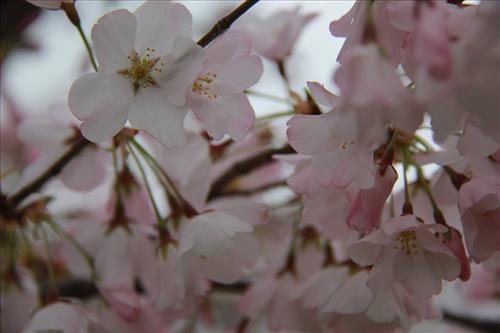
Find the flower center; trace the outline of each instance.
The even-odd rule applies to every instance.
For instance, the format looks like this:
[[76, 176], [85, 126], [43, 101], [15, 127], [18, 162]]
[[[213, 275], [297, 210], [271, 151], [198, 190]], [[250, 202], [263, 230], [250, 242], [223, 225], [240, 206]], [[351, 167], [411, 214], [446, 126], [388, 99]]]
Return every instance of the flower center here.
[[345, 150], [351, 146], [355, 144], [355, 141], [351, 140], [352, 141], [347, 142], [349, 141], [345, 141], [340, 145], [342, 146], [340, 146], [342, 150]]
[[393, 247], [396, 250], [400, 250], [404, 251], [407, 255], [417, 255], [418, 253], [418, 246], [417, 244], [415, 231], [403, 231], [399, 236]]
[[208, 99], [213, 99], [217, 98], [217, 94], [211, 92], [210, 89], [210, 85], [217, 77], [217, 75], [213, 73], [209, 72], [208, 71], [205, 75], [198, 77], [196, 81], [192, 84], [192, 90], [193, 92], [198, 94], [207, 96]]
[[154, 86], [156, 86], [156, 82], [154, 78], [153, 74], [158, 74], [162, 72], [162, 68], [165, 63], [160, 61], [160, 57], [152, 57], [152, 55], [156, 50], [153, 48], [147, 48], [146, 52], [143, 56], [139, 56], [137, 52], [133, 51], [128, 57], [130, 64], [128, 68], [123, 70], [118, 71], [118, 73], [124, 75], [130, 79], [133, 86], [134, 92], [135, 94], [140, 87], [144, 88]]

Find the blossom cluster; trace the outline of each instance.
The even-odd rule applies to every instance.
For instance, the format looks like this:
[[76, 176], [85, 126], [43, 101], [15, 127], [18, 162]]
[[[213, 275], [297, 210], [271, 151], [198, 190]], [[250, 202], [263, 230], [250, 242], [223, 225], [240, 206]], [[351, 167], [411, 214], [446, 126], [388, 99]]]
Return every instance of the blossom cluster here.
[[[479, 301], [492, 300], [500, 294], [494, 280], [500, 275], [500, 102], [497, 90], [500, 84], [500, 2], [486, 1], [471, 6], [459, 1], [357, 0], [345, 15], [330, 22], [331, 36], [345, 38], [333, 77], [336, 93], [317, 81], [303, 82], [304, 92], [291, 89], [287, 74], [295, 70], [287, 65], [302, 30], [319, 15], [296, 8], [262, 18], [247, 12], [227, 30], [217, 23], [216, 35], [205, 48], [193, 39], [193, 17], [186, 7], [174, 1], [147, 1], [133, 12], [121, 8], [103, 15], [92, 28], [89, 55], [96, 68], [77, 79], [68, 90], [67, 105], [56, 104], [43, 114], [27, 115], [8, 98], [2, 111], [0, 216], [1, 246], [1, 332], [170, 332], [201, 331], [208, 326], [224, 332], [397, 332], [442, 315], [434, 300], [448, 281], [459, 281], [462, 297]], [[292, 110], [257, 118], [249, 97], [280, 98], [249, 89], [262, 78], [264, 61], [276, 68], [288, 91], [283, 103]], [[72, 23], [81, 29], [73, 1], [28, 1], [43, 8], [64, 11]], [[228, 292], [235, 293], [229, 317], [217, 320], [218, 300]], [[277, 118], [288, 118], [285, 127]]]

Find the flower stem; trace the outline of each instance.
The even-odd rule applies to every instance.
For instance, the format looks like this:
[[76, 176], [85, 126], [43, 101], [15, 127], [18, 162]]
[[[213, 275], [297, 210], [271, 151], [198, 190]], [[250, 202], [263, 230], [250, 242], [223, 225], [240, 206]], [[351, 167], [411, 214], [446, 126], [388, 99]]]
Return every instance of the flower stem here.
[[95, 71], [99, 70], [98, 69], [90, 44], [84, 33], [81, 25], [81, 21], [75, 6], [74, 2], [64, 2], [61, 4], [61, 8], [66, 14], [71, 23], [75, 26], [79, 33], [83, 41], [87, 51], [91, 63]]
[[293, 102], [285, 98], [269, 94], [257, 91], [251, 90], [245, 90], [244, 92], [248, 95], [250, 95], [267, 99], [275, 101], [284, 103], [289, 105], [293, 105]]
[[98, 71], [98, 67], [95, 59], [90, 45], [82, 29], [81, 25], [76, 25], [76, 27], [83, 41], [85, 46], [91, 63], [95, 71]]
[[51, 220], [45, 220], [52, 228], [57, 234], [60, 234], [70, 242], [85, 260], [91, 271], [91, 277], [92, 281], [97, 281], [97, 275], [95, 270], [94, 261], [93, 257], [87, 252], [77, 240], [62, 228], [56, 224]]
[[145, 184], [148, 194], [150, 198], [158, 224], [158, 225], [162, 225], [163, 224], [163, 220], [162, 218], [155, 200], [154, 199], [152, 191], [144, 169], [136, 153], [133, 149], [130, 143], [127, 143], [127, 146], [130, 152], [138, 167]]
[[277, 118], [289, 116], [292, 116], [296, 114], [294, 111], [281, 111], [283, 112], [278, 112], [267, 115], [262, 116], [257, 118], [257, 121], [264, 121], [271, 120]]

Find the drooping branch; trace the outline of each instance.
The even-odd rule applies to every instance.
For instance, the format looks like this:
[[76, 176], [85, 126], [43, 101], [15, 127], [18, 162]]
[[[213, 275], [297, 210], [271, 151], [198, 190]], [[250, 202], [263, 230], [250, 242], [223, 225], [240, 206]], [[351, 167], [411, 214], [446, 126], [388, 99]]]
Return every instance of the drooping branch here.
[[226, 16], [218, 21], [212, 28], [212, 29], [203, 36], [197, 43], [199, 46], [205, 47], [208, 45], [220, 35], [226, 31], [235, 21], [247, 11], [260, 0], [247, 0], [239, 6]]
[[62, 170], [72, 159], [78, 155], [88, 146], [93, 143], [82, 137], [71, 146], [71, 147], [68, 151], [57, 160], [44, 172], [36, 179], [31, 183], [28, 184], [12, 196], [10, 197], [8, 201], [11, 206], [16, 206], [23, 200], [31, 194], [37, 191], [49, 180], [54, 177], [58, 175]]
[[236, 178], [244, 175], [272, 161], [272, 156], [278, 154], [288, 154], [295, 153], [295, 150], [289, 145], [284, 146], [284, 147], [276, 149], [269, 149], [249, 158], [236, 163], [225, 173], [212, 184], [211, 190], [208, 196], [208, 200], [210, 200], [221, 195], [225, 192], [227, 185]]

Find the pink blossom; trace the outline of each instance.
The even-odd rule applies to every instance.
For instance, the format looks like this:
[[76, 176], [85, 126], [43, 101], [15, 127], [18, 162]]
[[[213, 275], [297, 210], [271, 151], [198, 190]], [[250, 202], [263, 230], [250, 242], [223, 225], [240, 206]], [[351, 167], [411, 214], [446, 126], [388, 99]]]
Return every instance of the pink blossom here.
[[[366, 33], [366, 29], [375, 29], [369, 32], [375, 36], [377, 40], [389, 55], [391, 60], [395, 64], [399, 64], [400, 60], [400, 50], [407, 32], [412, 29], [414, 4], [412, 1], [386, 1], [376, 2], [356, 1], [352, 8], [344, 15], [340, 19], [332, 21], [330, 25], [330, 30], [333, 36], [346, 38], [337, 60], [343, 63], [346, 55], [348, 51], [365, 42], [364, 39]], [[368, 26], [369, 18], [373, 21], [373, 26]]]
[[252, 46], [261, 54], [268, 59], [278, 61], [283, 59], [290, 54], [302, 30], [316, 15], [315, 13], [307, 14], [300, 13], [300, 7], [289, 10], [282, 10], [265, 19], [249, 15], [236, 24], [234, 29], [246, 32], [250, 37], [252, 41]]
[[375, 180], [375, 184], [373, 188], [365, 190], [361, 189], [352, 189], [351, 200], [346, 219], [347, 225], [352, 229], [359, 231], [361, 233], [366, 234], [379, 226], [382, 211], [389, 196], [398, 177], [396, 171], [391, 167], [386, 169], [384, 174], [377, 173]]
[[267, 318], [267, 322], [270, 329], [275, 330], [306, 331], [314, 331], [318, 329], [316, 320], [314, 320], [314, 311], [306, 308], [302, 305], [298, 293], [301, 283], [290, 274], [286, 274], [279, 278], [268, 277], [257, 281], [252, 286], [243, 296], [240, 301], [240, 311], [251, 318], [256, 319], [265, 313]]
[[[456, 28], [452, 30], [449, 23], [452, 16], [459, 15], [463, 11], [456, 6], [440, 2], [436, 2], [431, 4], [422, 4], [418, 5], [414, 28], [407, 40], [406, 51], [410, 51], [406, 60], [410, 60], [436, 80], [442, 80], [449, 78], [453, 69], [452, 44]], [[413, 71], [410, 69], [409, 73], [412, 77]]]
[[491, 256], [494, 252], [500, 250], [500, 177], [493, 175], [489, 177], [476, 177], [463, 185], [460, 189], [458, 202], [462, 220], [467, 248], [472, 259], [477, 263], [483, 262]]
[[315, 101], [320, 104], [330, 109], [334, 108], [338, 100], [338, 96], [337, 96], [326, 89], [323, 85], [318, 82], [314, 81], [315, 82], [309, 81], [307, 85]]
[[[78, 121], [64, 108], [53, 107], [43, 116], [38, 116], [26, 117], [19, 125], [17, 132], [19, 138], [25, 145], [30, 146], [40, 152], [39, 156], [24, 170], [19, 187], [31, 181], [38, 176], [65, 153], [69, 150], [71, 142], [80, 138], [80, 133], [76, 126]], [[90, 191], [103, 183], [107, 174], [107, 166], [109, 159], [106, 153], [97, 146], [91, 146], [86, 149], [74, 159], [68, 163], [61, 173], [60, 178], [66, 187], [76, 191]]]
[[212, 280], [224, 283], [234, 283], [250, 270], [255, 264], [257, 260], [258, 250], [256, 239], [252, 235], [253, 228], [251, 224], [227, 212], [221, 211], [210, 211], [196, 216], [192, 219], [183, 221], [180, 233], [179, 248], [179, 256], [182, 256], [182, 261], [193, 262], [193, 266], [206, 277]]
[[288, 123], [287, 137], [293, 148], [300, 154], [311, 156], [310, 164], [312, 180], [317, 184], [326, 187], [333, 185], [337, 187], [347, 187], [352, 181], [362, 188], [372, 188], [374, 181], [375, 170], [372, 160], [373, 148], [367, 149], [355, 143], [351, 125], [343, 122], [339, 114], [333, 111], [320, 115], [295, 115]]
[[440, 233], [446, 232], [447, 228], [441, 225], [420, 223], [414, 215], [407, 215], [391, 219], [378, 230], [355, 243], [349, 250], [350, 257], [360, 265], [373, 265], [368, 282], [368, 284], [375, 294], [383, 293], [389, 290], [397, 281], [401, 283], [409, 294], [415, 297], [426, 299], [441, 291], [441, 279], [454, 280], [460, 273], [460, 263], [453, 253], [435, 236], [431, 230]]
[[[431, 116], [435, 139], [440, 142], [444, 141], [449, 134], [461, 127], [465, 119], [487, 136], [500, 143], [500, 137], [499, 118], [497, 110], [498, 102], [498, 96], [494, 91], [494, 86], [498, 85], [500, 77], [496, 71], [491, 71], [491, 68], [497, 68], [500, 62], [500, 57], [496, 51], [500, 42], [497, 35], [490, 33], [499, 27], [496, 18], [500, 10], [500, 5], [496, 2], [487, 1], [464, 11], [455, 9], [449, 13], [450, 26], [447, 31], [453, 31], [455, 27], [467, 22], [467, 29], [459, 29], [459, 34], [453, 34], [454, 44], [450, 45], [453, 59], [451, 74], [445, 80], [432, 77], [426, 70], [418, 70], [416, 76], [416, 93], [420, 101], [425, 104], [426, 110]], [[477, 61], [479, 56], [482, 61]], [[477, 108], [478, 103], [481, 107]]]
[[200, 211], [204, 209], [205, 205], [205, 201], [209, 190], [211, 181], [212, 163], [209, 151], [209, 145], [207, 141], [194, 133], [188, 133], [187, 140], [185, 144], [175, 147], [167, 148], [152, 140], [148, 140], [156, 154], [157, 159], [180, 193], [195, 209]]
[[[387, 126], [391, 124], [412, 134], [422, 122], [423, 112], [412, 93], [404, 86], [394, 69], [381, 53], [375, 43], [354, 48], [345, 54], [343, 63], [335, 73], [334, 80], [340, 90], [340, 96], [337, 107], [345, 121], [340, 120], [344, 126], [353, 126], [353, 141], [366, 146], [376, 143], [380, 144], [387, 140]], [[372, 84], [378, 81], [384, 81], [383, 85]]]
[[440, 235], [443, 243], [449, 248], [458, 259], [460, 263], [461, 267], [461, 271], [459, 277], [461, 280], [466, 281], [470, 278], [471, 274], [471, 270], [470, 266], [469, 259], [466, 253], [462, 238], [462, 236], [459, 231], [455, 229], [450, 227], [448, 233]]
[[92, 38], [99, 64], [99, 72], [86, 74], [74, 83], [69, 93], [69, 106], [72, 111], [82, 122], [81, 128], [84, 136], [95, 142], [107, 140], [119, 132], [128, 119], [134, 127], [148, 132], [166, 146], [181, 145], [186, 139], [183, 121], [187, 111], [186, 98], [194, 80], [201, 70], [204, 56], [203, 49], [192, 41], [191, 13], [179, 3], [148, 1], [132, 13], [126, 10], [117, 10], [104, 15], [92, 29]]
[[368, 272], [363, 270], [357, 273], [351, 274], [348, 267], [345, 266], [341, 267], [331, 267], [318, 272], [310, 277], [303, 287], [303, 294], [304, 304], [306, 307], [319, 308], [322, 313], [330, 313], [351, 314], [363, 312], [368, 307], [373, 297], [372, 291], [367, 287], [366, 282], [368, 276]]
[[202, 70], [193, 84], [188, 97], [188, 103], [198, 119], [202, 122], [209, 134], [216, 140], [220, 140], [228, 133], [233, 139], [241, 140], [253, 126], [255, 121], [255, 115], [252, 107], [243, 91], [256, 83], [262, 74], [263, 70], [262, 62], [258, 56], [250, 54], [251, 50], [250, 40], [243, 34], [236, 32], [228, 32], [218, 39], [207, 48], [206, 59]]

